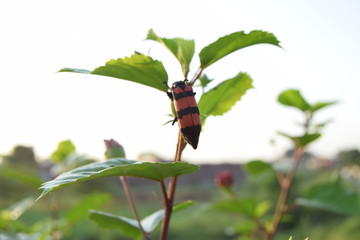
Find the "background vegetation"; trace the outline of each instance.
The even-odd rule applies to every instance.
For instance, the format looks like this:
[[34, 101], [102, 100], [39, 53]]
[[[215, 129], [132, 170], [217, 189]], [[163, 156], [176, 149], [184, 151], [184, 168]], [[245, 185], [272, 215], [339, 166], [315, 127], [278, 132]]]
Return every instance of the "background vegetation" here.
[[[87, 209], [91, 208], [116, 213], [131, 217], [131, 213], [119, 181], [114, 177], [80, 183], [67, 188], [59, 194], [55, 194], [34, 204], [34, 199], [38, 197], [41, 192], [37, 189], [44, 178], [48, 179], [56, 172], [57, 164], [45, 159], [37, 159], [32, 148], [24, 146], [16, 146], [12, 152], [2, 156], [2, 162], [0, 169], [1, 180], [0, 185], [1, 192], [0, 199], [1, 216], [0, 225], [1, 231], [9, 236], [1, 235], [1, 239], [22, 239], [19, 234], [15, 237], [17, 232], [30, 233], [46, 231], [53, 220], [58, 224], [57, 230], [63, 235], [63, 239], [128, 239], [121, 232], [115, 229], [111, 230], [101, 228], [89, 219]], [[234, 175], [234, 187], [239, 195], [252, 196], [259, 200], [276, 200], [279, 189], [276, 179], [270, 172], [249, 178], [249, 174], [241, 164], [221, 164], [219, 165], [201, 165], [200, 171], [180, 179], [177, 191], [177, 201], [192, 199], [196, 201], [196, 205], [175, 214], [171, 222], [170, 239], [238, 239], [232, 235], [235, 221], [240, 226], [245, 224], [237, 215], [208, 209], [208, 204], [220, 200], [224, 197], [224, 193], [216, 187], [213, 180], [216, 174], [224, 170], [230, 170]], [[294, 210], [280, 227], [279, 232], [275, 239], [287, 239], [292, 235], [294, 239], [303, 239], [308, 236], [312, 239], [328, 239], [332, 240], [345, 239], [360, 239], [360, 221], [358, 213], [353, 212], [347, 213], [343, 211], [339, 213], [316, 209], [300, 207]], [[347, 186], [348, 194], [352, 192], [359, 193], [360, 174], [360, 151], [355, 149], [341, 151], [331, 159], [325, 159], [307, 152], [306, 159], [301, 166], [290, 194], [291, 199], [306, 195], [312, 187], [331, 182], [342, 182]], [[149, 191], [149, 189], [157, 189], [157, 184], [140, 179], [130, 178], [129, 183], [133, 188], [133, 194], [139, 205], [139, 212], [145, 216], [160, 207], [156, 192]], [[72, 162], [84, 163], [94, 161], [73, 151], [71, 155]], [[59, 211], [54, 216], [56, 201], [60, 194], [61, 198]], [[290, 152], [281, 157], [286, 159]], [[160, 234], [158, 228], [154, 235]]]

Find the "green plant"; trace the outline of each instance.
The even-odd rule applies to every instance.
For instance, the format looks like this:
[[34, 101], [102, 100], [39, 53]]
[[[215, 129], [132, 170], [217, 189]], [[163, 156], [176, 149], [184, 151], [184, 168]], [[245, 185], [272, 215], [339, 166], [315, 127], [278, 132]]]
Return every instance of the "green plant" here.
[[[51, 239], [53, 240], [60, 239], [67, 234], [71, 226], [88, 214], [88, 209], [98, 207], [102, 205], [110, 200], [110, 195], [103, 193], [93, 193], [78, 200], [77, 204], [68, 210], [61, 213], [63, 199], [61, 190], [54, 195], [46, 200], [43, 205], [49, 210], [50, 216], [42, 220], [32, 221], [31, 224], [26, 224], [19, 218], [34, 207], [35, 200], [32, 196], [19, 201], [7, 208], [0, 211], [0, 239], [29, 239], [40, 240]], [[57, 147], [50, 157], [51, 167], [48, 173], [53, 177], [80, 166], [94, 161], [75, 152], [76, 148], [70, 140], [66, 140], [59, 143]], [[38, 189], [43, 181], [39, 176], [29, 172], [14, 170], [8, 163], [8, 166], [0, 169], [1, 176], [24, 184], [33, 188]]]
[[330, 106], [336, 103], [336, 101], [318, 102], [311, 104], [305, 100], [299, 90], [293, 89], [285, 90], [278, 96], [278, 100], [281, 104], [295, 108], [301, 111], [304, 119], [301, 125], [303, 129], [303, 133], [298, 136], [292, 136], [283, 132], [279, 132], [279, 134], [289, 139], [293, 143], [294, 153], [291, 162], [291, 168], [286, 172], [277, 171], [277, 175], [280, 186], [280, 192], [271, 224], [268, 233], [267, 231], [268, 239], [272, 239], [276, 233], [282, 217], [288, 210], [287, 200], [290, 188], [291, 188], [297, 169], [304, 154], [305, 149], [308, 145], [321, 137], [321, 133], [320, 132], [327, 123], [314, 124], [313, 122], [314, 116], [318, 111], [328, 106]]
[[[165, 240], [167, 236], [170, 219], [173, 211], [188, 206], [189, 202], [182, 203], [178, 205], [174, 204], [176, 184], [178, 176], [196, 171], [198, 166], [181, 161], [181, 155], [187, 144], [179, 130], [175, 157], [173, 162], [149, 163], [129, 160], [125, 158], [125, 151], [119, 151], [115, 154], [110, 154], [111, 158], [106, 161], [91, 164], [69, 171], [42, 185], [43, 192], [39, 199], [54, 190], [76, 182], [108, 176], [119, 176], [123, 184], [126, 194], [135, 217], [135, 220], [96, 211], [91, 211], [91, 218], [103, 226], [120, 228], [126, 234], [136, 239], [150, 239], [150, 232], [162, 221], [162, 227], [160, 239]], [[231, 109], [234, 104], [241, 99], [248, 89], [252, 88], [252, 79], [248, 74], [240, 72], [235, 76], [221, 82], [216, 86], [208, 90], [211, 80], [202, 72], [217, 61], [229, 54], [243, 48], [264, 43], [279, 46], [279, 42], [273, 34], [258, 30], [247, 33], [242, 31], [233, 33], [220, 38], [202, 49], [199, 53], [200, 65], [188, 84], [192, 87], [198, 79], [203, 93], [198, 103], [198, 107], [201, 114], [201, 123], [203, 127], [208, 116], [222, 115]], [[68, 72], [100, 75], [127, 80], [151, 87], [163, 92], [167, 92], [168, 75], [161, 62], [136, 51], [135, 54], [129, 57], [109, 60], [106, 64], [91, 71], [82, 69], [68, 68], [61, 69], [60, 72]], [[157, 181], [160, 185], [163, 201], [163, 208], [144, 219], [139, 217], [126, 180], [127, 176], [145, 178], [150, 180]], [[178, 38], [167, 38], [159, 37], [153, 30], [149, 30], [147, 39], [155, 41], [165, 46], [178, 60], [183, 74], [182, 79], [188, 79], [191, 61], [195, 52], [195, 41]], [[122, 148], [120, 144], [113, 144], [113, 147]], [[167, 177], [170, 184], [165, 185]]]
[[[265, 239], [269, 240], [273, 239], [278, 230], [280, 223], [285, 214], [291, 213], [291, 204], [288, 203], [288, 198], [289, 192], [293, 184], [296, 173], [300, 163], [304, 156], [305, 150], [309, 145], [321, 137], [321, 129], [329, 122], [321, 123], [314, 123], [314, 115], [320, 110], [336, 103], [335, 101], [319, 102], [312, 104], [305, 100], [299, 90], [293, 89], [289, 89], [281, 93], [278, 97], [279, 103], [300, 110], [303, 116], [302, 129], [302, 135], [295, 136], [282, 132], [277, 132], [291, 141], [293, 148], [293, 153], [291, 159], [287, 160], [285, 167], [281, 167], [276, 163], [272, 164], [259, 160], [248, 162], [244, 167], [253, 178], [270, 173], [273, 179], [276, 175], [280, 188], [279, 196], [273, 210], [272, 217], [269, 213], [272, 208], [273, 204], [269, 199], [259, 201], [255, 198], [251, 197], [238, 197], [230, 185], [226, 188], [231, 198], [217, 202], [212, 205], [212, 209], [220, 210], [235, 213], [241, 216], [243, 219], [241, 223], [234, 226], [234, 232], [241, 234], [241, 239], [246, 236], [250, 239]], [[324, 186], [315, 186], [316, 189], [310, 190], [306, 198], [300, 198], [296, 200], [296, 205], [300, 205], [320, 208], [345, 213], [355, 212], [359, 211], [358, 197], [341, 187], [328, 184]], [[347, 199], [345, 208], [341, 203], [340, 199]], [[337, 193], [339, 197], [334, 197]]]

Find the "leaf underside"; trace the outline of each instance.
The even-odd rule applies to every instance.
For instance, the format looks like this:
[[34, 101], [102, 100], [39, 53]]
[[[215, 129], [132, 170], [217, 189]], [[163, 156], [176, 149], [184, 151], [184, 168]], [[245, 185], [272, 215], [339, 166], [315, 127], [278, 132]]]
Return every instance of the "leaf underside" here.
[[194, 172], [198, 170], [200, 166], [183, 162], [146, 162], [136, 161], [120, 158], [116, 158], [105, 161], [89, 164], [72, 170], [60, 175], [53, 180], [46, 182], [40, 187], [43, 191], [38, 199], [42, 198], [46, 194], [54, 190], [72, 183], [79, 182], [102, 177], [117, 176], [126, 176], [139, 177], [157, 181], [161, 181], [172, 176], [177, 176]]
[[161, 91], [167, 91], [167, 86], [163, 82], [168, 82], [168, 76], [166, 71], [163, 65], [160, 61], [154, 60], [150, 57], [142, 54], [134, 54], [129, 57], [114, 59], [110, 60], [103, 66], [101, 66], [92, 71], [82, 69], [70, 68], [65, 68], [60, 70], [59, 72], [66, 72], [81, 73], [92, 74], [116, 78], [130, 81], [145, 85], [157, 89]]
[[[90, 210], [90, 219], [97, 223], [99, 226], [113, 229], [117, 228], [125, 234], [132, 237], [137, 238], [135, 239], [141, 238], [142, 234], [138, 222], [134, 219], [132, 219], [121, 216], [114, 215], [109, 213], [98, 211]], [[162, 209], [152, 213], [141, 220], [141, 224], [145, 232], [150, 233], [160, 224], [164, 217], [164, 210]], [[181, 210], [189, 207], [193, 205], [195, 201], [185, 201], [174, 206], [173, 211], [174, 213]]]

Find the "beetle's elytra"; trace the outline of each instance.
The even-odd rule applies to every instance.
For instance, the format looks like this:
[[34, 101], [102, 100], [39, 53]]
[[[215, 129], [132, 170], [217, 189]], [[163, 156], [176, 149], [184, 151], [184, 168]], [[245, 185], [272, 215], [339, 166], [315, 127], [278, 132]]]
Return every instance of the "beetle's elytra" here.
[[171, 93], [168, 91], [168, 95], [173, 102], [176, 113], [176, 117], [173, 122], [178, 121], [178, 124], [183, 137], [195, 150], [197, 147], [201, 130], [201, 125], [199, 112], [197, 104], [193, 90], [190, 84], [187, 83], [187, 79], [183, 81], [178, 81], [174, 83], [171, 88]]

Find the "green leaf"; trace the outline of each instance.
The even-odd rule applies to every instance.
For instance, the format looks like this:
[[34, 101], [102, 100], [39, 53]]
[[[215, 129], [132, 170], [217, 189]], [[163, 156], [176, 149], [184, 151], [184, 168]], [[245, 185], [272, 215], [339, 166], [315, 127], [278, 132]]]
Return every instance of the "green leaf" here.
[[233, 235], [238, 234], [242, 235], [241, 240], [250, 240], [253, 238], [250, 238], [251, 234], [257, 227], [255, 221], [252, 219], [242, 218], [241, 221], [239, 221], [234, 225], [232, 230], [234, 231], [233, 234]]
[[161, 91], [167, 91], [167, 86], [163, 82], [168, 82], [168, 76], [166, 71], [163, 65], [160, 61], [154, 60], [150, 57], [144, 55], [134, 54], [130, 57], [123, 58], [113, 59], [109, 61], [103, 66], [99, 67], [92, 71], [85, 70], [81, 69], [65, 68], [60, 70], [59, 72], [65, 72], [84, 73], [112, 77], [127, 80], [145, 85], [151, 87], [155, 88]]
[[331, 101], [329, 102], [318, 102], [314, 104], [310, 107], [310, 111], [313, 112], [317, 111], [326, 107], [329, 106], [339, 103], [336, 101]]
[[48, 236], [41, 238], [42, 236], [41, 234], [37, 233], [28, 234], [22, 233], [0, 233], [0, 239], [3, 240], [38, 240], [40, 239], [50, 240], [52, 239]]
[[173, 212], [176, 212], [181, 211], [189, 207], [194, 205], [196, 202], [192, 200], [188, 200], [177, 204], [173, 207]]
[[14, 169], [9, 167], [5, 168], [0, 168], [0, 178], [6, 178], [15, 180], [28, 185], [36, 189], [39, 188], [39, 187], [43, 181], [39, 176], [33, 173], [23, 172], [25, 171], [19, 171], [18, 169]]
[[220, 38], [206, 47], [202, 49], [198, 56], [200, 56], [201, 68], [204, 69], [218, 60], [231, 53], [240, 49], [250, 46], [263, 43], [270, 44], [280, 47], [279, 42], [275, 36], [271, 33], [259, 30], [254, 30], [249, 33], [245, 33], [244, 31], [235, 32]]
[[124, 235], [137, 239], [141, 239], [142, 234], [140, 229], [139, 228], [138, 223], [136, 220], [103, 212], [98, 211], [90, 210], [90, 213], [89, 218], [95, 222], [101, 227], [111, 229], [119, 229]]
[[223, 200], [215, 203], [211, 205], [211, 209], [219, 210], [237, 214], [244, 215], [250, 217], [256, 217], [256, 212], [257, 204], [255, 200], [256, 199], [248, 198], [246, 199], [237, 199]]
[[[134, 237], [141, 237], [141, 232], [139, 226], [136, 220], [103, 212], [98, 211], [90, 210], [90, 219], [96, 222], [100, 226], [108, 228], [118, 228], [124, 233], [130, 232], [130, 235]], [[164, 217], [164, 210], [162, 209], [153, 213], [146, 217], [141, 220], [141, 224], [145, 232], [150, 233], [160, 224]], [[185, 201], [185, 202], [175, 205], [173, 209], [174, 213], [184, 209], [193, 205], [195, 203], [192, 201]]]
[[192, 173], [198, 170], [200, 166], [183, 162], [145, 162], [129, 160], [121, 158], [117, 158], [115, 159], [111, 159], [104, 162], [98, 162], [82, 166], [60, 175], [53, 180], [46, 182], [40, 187], [43, 191], [38, 199], [42, 198], [43, 196], [52, 191], [59, 188], [73, 183], [102, 177], [117, 176], [125, 176], [140, 177], [157, 181], [161, 181], [164, 179], [169, 177]]
[[200, 87], [205, 88], [208, 84], [214, 80], [214, 79], [207, 78], [209, 77], [205, 74], [203, 75], [199, 78], [199, 86], [202, 86]]
[[288, 106], [294, 107], [299, 109], [302, 111], [306, 111], [310, 109], [311, 107], [309, 103], [304, 99], [299, 90], [295, 89], [290, 89], [282, 92], [278, 97], [278, 101], [282, 104]]
[[57, 162], [63, 162], [70, 154], [74, 153], [76, 148], [70, 140], [66, 140], [59, 143], [57, 148], [53, 153], [51, 157], [51, 160], [56, 163]]
[[271, 201], [267, 200], [260, 202], [256, 207], [255, 211], [255, 215], [260, 218], [264, 216], [270, 209], [272, 205], [271, 206]]
[[316, 132], [321, 132], [322, 129], [328, 125], [328, 124], [332, 122], [331, 118], [330, 120], [322, 121], [324, 122], [317, 123], [313, 125], [315, 133]]
[[[9, 207], [10, 208], [0, 210], [0, 239], [3, 240], [9, 240], [18, 239], [14, 237], [10, 237], [6, 238], [3, 234], [2, 236], [2, 231], [5, 231], [21, 233], [27, 233], [36, 232], [33, 227], [32, 224], [26, 223], [20, 219], [19, 219], [22, 215], [28, 209], [32, 207], [35, 201], [33, 197], [29, 197], [18, 202]], [[31, 238], [26, 238], [24, 234], [24, 236], [24, 237], [20, 239], [29, 239]]]
[[304, 147], [313, 142], [322, 136], [320, 135], [322, 134], [316, 133], [312, 134], [305, 134], [305, 135], [298, 138], [296, 138], [294, 139], [297, 145], [297, 146]]
[[[141, 223], [144, 230], [145, 231], [150, 233], [151, 232], [161, 223], [164, 217], [164, 210], [162, 209], [159, 210], [153, 213], [141, 220]], [[179, 211], [189, 207], [193, 205], [194, 203], [194, 201], [186, 201], [182, 203], [180, 203], [178, 204], [173, 207], [173, 213], [175, 213]]]
[[144, 231], [148, 232], [152, 232], [160, 223], [163, 220], [164, 216], [164, 210], [162, 209], [155, 212], [141, 220], [141, 223], [143, 227]]
[[80, 200], [77, 202], [76, 206], [73, 207], [67, 210], [65, 214], [65, 217], [70, 223], [74, 223], [87, 216], [90, 208], [97, 208], [103, 205], [111, 200], [111, 196], [109, 194], [105, 193], [94, 193], [84, 197]]
[[76, 73], [91, 74], [91, 71], [89, 70], [84, 69], [70, 68], [65, 68], [61, 69], [57, 72], [67, 72]]
[[12, 205], [7, 209], [1, 210], [0, 213], [0, 221], [1, 219], [6, 220], [16, 220], [27, 210], [32, 207], [35, 201], [33, 197], [29, 197], [19, 201]]
[[303, 206], [315, 208], [329, 211], [341, 214], [350, 215], [356, 215], [360, 214], [360, 199], [359, 195], [352, 191], [339, 184], [325, 184], [323, 185], [318, 185], [311, 188], [305, 196], [304, 198], [300, 198], [296, 200], [296, 203]]
[[272, 171], [272, 172], [274, 171], [271, 165], [271, 164], [268, 163], [260, 160], [254, 160], [245, 164], [244, 166], [247, 172], [254, 176], [257, 176], [262, 174], [266, 172]]
[[279, 132], [277, 133], [292, 140], [295, 146], [296, 147], [300, 147], [304, 148], [305, 147], [316, 140], [321, 137], [321, 134], [317, 133], [310, 134], [306, 134], [302, 136], [291, 136], [287, 134], [282, 132]]
[[278, 134], [287, 138], [291, 140], [292, 140], [297, 137], [294, 137], [286, 133], [278, 131], [277, 134]]
[[200, 114], [204, 116], [202, 119], [202, 123], [203, 125], [207, 117], [211, 115], [215, 116], [218, 115], [222, 115], [228, 111], [234, 106], [236, 102], [240, 100], [243, 95], [245, 94], [248, 89], [252, 88], [252, 80], [250, 76], [245, 73], [240, 73], [233, 78], [224, 81], [212, 89], [202, 95], [198, 103], [199, 110]]
[[184, 78], [185, 79], [186, 79], [189, 72], [189, 66], [193, 57], [195, 50], [195, 44], [194, 40], [188, 40], [181, 38], [176, 38], [170, 39], [166, 38], [162, 38], [155, 34], [155, 32], [151, 29], [150, 29], [147, 35], [147, 39], [156, 41], [163, 45], [176, 57], [180, 64], [183, 72]]

